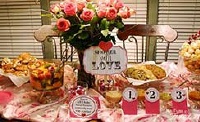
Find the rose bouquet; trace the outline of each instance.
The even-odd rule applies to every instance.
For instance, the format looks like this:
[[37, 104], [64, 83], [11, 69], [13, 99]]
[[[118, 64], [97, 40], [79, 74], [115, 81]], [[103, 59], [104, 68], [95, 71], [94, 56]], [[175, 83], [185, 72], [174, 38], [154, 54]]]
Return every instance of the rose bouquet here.
[[125, 6], [123, 2], [120, 0], [99, 0], [98, 2], [94, 3], [88, 0], [69, 0], [58, 3], [57, 3], [51, 6], [51, 14], [56, 21], [55, 27], [54, 30], [58, 32], [59, 36], [63, 38], [63, 42], [61, 43], [68, 43], [74, 47], [79, 50], [84, 50], [91, 46], [96, 46], [100, 44], [98, 43], [102, 41], [106, 42], [111, 41], [115, 44], [115, 40], [116, 41], [114, 37], [111, 33], [112, 33], [113, 29], [123, 29], [124, 25], [123, 20], [128, 18], [135, 13], [135, 11], [127, 6]]

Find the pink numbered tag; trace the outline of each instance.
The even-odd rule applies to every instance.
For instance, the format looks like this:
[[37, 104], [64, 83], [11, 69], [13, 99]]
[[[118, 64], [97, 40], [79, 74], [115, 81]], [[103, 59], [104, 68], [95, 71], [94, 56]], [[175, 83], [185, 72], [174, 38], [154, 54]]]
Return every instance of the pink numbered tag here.
[[188, 114], [187, 99], [186, 100], [187, 96], [185, 90], [184, 90], [180, 88], [174, 88], [172, 91], [171, 95], [172, 97], [172, 103], [173, 109], [172, 109], [174, 114]]
[[159, 114], [160, 112], [160, 108], [159, 95], [159, 91], [157, 89], [153, 88], [148, 88], [145, 93], [145, 99], [146, 97], [145, 103], [146, 113], [149, 114]]
[[70, 105], [70, 117], [79, 118], [88, 118], [97, 119], [97, 111], [100, 106], [99, 103], [99, 99], [97, 97], [93, 97], [95, 98], [85, 95], [81, 95], [74, 97], [70, 102], [69, 107]]
[[125, 115], [136, 115], [137, 113], [137, 107], [138, 103], [137, 99], [138, 95], [136, 90], [135, 89], [131, 87], [127, 87], [123, 92], [122, 107], [123, 110]]

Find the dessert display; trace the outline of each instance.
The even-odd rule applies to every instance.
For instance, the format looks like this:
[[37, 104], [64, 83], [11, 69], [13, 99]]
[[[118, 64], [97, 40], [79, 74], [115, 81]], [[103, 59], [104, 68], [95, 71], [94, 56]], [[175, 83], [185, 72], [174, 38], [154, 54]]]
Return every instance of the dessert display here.
[[184, 42], [180, 50], [180, 53], [179, 53], [183, 60], [184, 64], [184, 65], [191, 74], [188, 78], [189, 78], [189, 82], [191, 79], [191, 84], [189, 88], [189, 91], [188, 96], [192, 106], [196, 106], [193, 108], [200, 108], [200, 93], [199, 89], [200, 77], [199, 78], [200, 70], [200, 31], [198, 32], [190, 37], [189, 37], [188, 41]]
[[64, 69], [62, 64], [51, 63], [42, 61], [41, 63], [40, 61], [30, 66], [29, 70], [30, 72], [30, 83], [33, 88], [37, 90], [53, 90], [59, 88], [63, 85], [63, 79]]
[[1, 66], [4, 73], [11, 73], [17, 76], [28, 76], [28, 65], [31, 64], [37, 60], [36, 58], [29, 53], [25, 52], [26, 53], [21, 53], [18, 57], [14, 59], [6, 58], [3, 59], [2, 62]]
[[194, 35], [191, 36], [187, 42], [184, 42], [180, 50], [180, 55], [183, 59], [184, 64], [187, 69], [191, 72], [197, 74], [199, 74], [200, 72], [200, 31]]
[[153, 64], [137, 64], [133, 65], [132, 67], [130, 67], [126, 70], [125, 74], [127, 77], [143, 81], [152, 80], [162, 79], [166, 77], [166, 73], [165, 70], [161, 67], [157, 65]]

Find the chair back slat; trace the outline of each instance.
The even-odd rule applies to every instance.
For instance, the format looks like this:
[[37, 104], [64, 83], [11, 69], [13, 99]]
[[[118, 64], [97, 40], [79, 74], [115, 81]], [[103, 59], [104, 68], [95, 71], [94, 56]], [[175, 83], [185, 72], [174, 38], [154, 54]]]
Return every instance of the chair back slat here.
[[[141, 54], [141, 62], [146, 61], [146, 54], [148, 54], [148, 45], [145, 46], [145, 40], [150, 40], [150, 37], [156, 37], [161, 38], [167, 42], [167, 44], [165, 52], [165, 56], [164, 60], [167, 61], [169, 49], [170, 43], [176, 40], [178, 36], [178, 34], [176, 30], [172, 28], [168, 25], [152, 25], [136, 24], [138, 25], [132, 24], [127, 24], [129, 25], [125, 25], [124, 29], [117, 32], [117, 37], [124, 42], [123, 43], [123, 44], [125, 48], [126, 40], [129, 40], [130, 42], [130, 38], [134, 38], [135, 42], [136, 50], [136, 60], [138, 63], [138, 52], [139, 54], [138, 48], [139, 50], [138, 43], [138, 39], [134, 37], [137, 36], [141, 36], [142, 38], [141, 44], [142, 44], [140, 49], [142, 49]], [[145, 52], [145, 60], [143, 57]]]

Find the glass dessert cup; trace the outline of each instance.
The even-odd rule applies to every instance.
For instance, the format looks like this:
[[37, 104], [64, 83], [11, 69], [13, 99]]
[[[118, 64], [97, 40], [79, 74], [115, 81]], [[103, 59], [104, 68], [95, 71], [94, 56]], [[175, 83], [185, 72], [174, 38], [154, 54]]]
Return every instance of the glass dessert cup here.
[[66, 103], [69, 103], [72, 98], [78, 95], [87, 95], [88, 88], [88, 84], [85, 82], [81, 81], [77, 81], [73, 87], [69, 87], [65, 86], [65, 89], [68, 96]]
[[106, 100], [110, 103], [109, 106], [111, 108], [120, 108], [121, 107], [120, 104], [119, 104], [122, 99], [122, 90], [121, 92], [117, 86], [112, 86], [110, 89], [105, 92], [105, 96]]
[[46, 62], [45, 63], [38, 67], [37, 68], [29, 69], [30, 77], [30, 84], [35, 91], [40, 93], [38, 100], [39, 103], [51, 103], [57, 101], [63, 94], [62, 90], [60, 89], [63, 85], [63, 79], [64, 69], [62, 65], [54, 63], [50, 63]]

